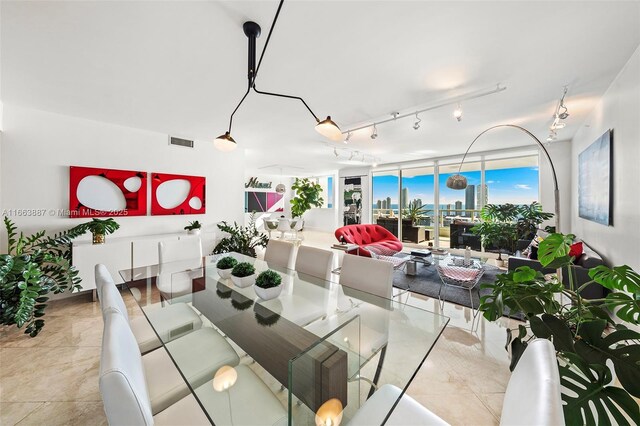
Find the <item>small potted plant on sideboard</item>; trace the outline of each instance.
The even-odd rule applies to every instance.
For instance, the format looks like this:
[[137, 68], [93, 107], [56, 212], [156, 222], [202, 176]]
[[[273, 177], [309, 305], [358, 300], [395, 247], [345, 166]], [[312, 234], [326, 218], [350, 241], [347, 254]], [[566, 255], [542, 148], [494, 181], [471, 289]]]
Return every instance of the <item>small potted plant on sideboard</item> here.
[[282, 278], [278, 273], [272, 270], [268, 270], [259, 274], [255, 281], [254, 288], [257, 295], [263, 300], [268, 300], [273, 299], [279, 296], [282, 290]]
[[186, 226], [183, 228], [190, 234], [195, 235], [199, 235], [201, 231], [202, 224], [198, 221], [196, 220], [191, 222]]
[[94, 218], [92, 221], [85, 224], [87, 230], [91, 232], [93, 236], [93, 244], [105, 244], [105, 236], [114, 232], [119, 228], [119, 224], [112, 218], [105, 219], [103, 220]]
[[230, 277], [232, 270], [238, 263], [236, 259], [230, 256], [227, 256], [220, 259], [216, 264], [217, 272], [220, 278], [226, 279]]
[[247, 262], [241, 262], [234, 266], [231, 273], [231, 279], [235, 285], [241, 288], [247, 287], [255, 283], [256, 276], [255, 275], [255, 269], [253, 265]]

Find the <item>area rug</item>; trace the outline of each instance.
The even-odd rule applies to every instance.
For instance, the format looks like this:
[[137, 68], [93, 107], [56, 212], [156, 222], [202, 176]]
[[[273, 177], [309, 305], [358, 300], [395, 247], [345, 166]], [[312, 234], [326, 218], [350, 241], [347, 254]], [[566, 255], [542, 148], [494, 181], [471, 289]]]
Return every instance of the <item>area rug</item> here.
[[[442, 282], [434, 265], [426, 266], [418, 263], [417, 268], [416, 275], [412, 276], [408, 275], [402, 270], [397, 270], [394, 272], [393, 283], [394, 287], [402, 289], [408, 289], [413, 292], [437, 299]], [[503, 272], [495, 266], [485, 265], [485, 272], [477, 285], [472, 292], [473, 302], [473, 308], [477, 309], [479, 305], [479, 301], [480, 297], [491, 293], [490, 289], [479, 289], [483, 283], [491, 283], [495, 282], [496, 276]], [[442, 292], [446, 301], [467, 307], [471, 307], [468, 290], [451, 286], [447, 286], [446, 295], [443, 287]], [[505, 315], [518, 319], [524, 318], [521, 314], [511, 314], [505, 311]]]

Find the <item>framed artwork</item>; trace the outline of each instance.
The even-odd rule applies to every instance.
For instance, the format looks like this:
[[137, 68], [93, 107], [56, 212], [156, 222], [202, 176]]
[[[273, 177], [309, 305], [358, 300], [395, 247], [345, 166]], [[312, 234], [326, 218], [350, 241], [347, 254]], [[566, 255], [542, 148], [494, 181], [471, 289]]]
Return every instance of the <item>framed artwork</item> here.
[[245, 213], [257, 212], [261, 213], [268, 212], [284, 212], [284, 200], [283, 195], [285, 195], [274, 192], [245, 191]]
[[579, 217], [605, 225], [613, 225], [613, 211], [612, 164], [612, 142], [613, 130], [608, 130], [578, 156], [578, 195]]
[[69, 207], [69, 216], [73, 218], [100, 217], [127, 216], [139, 216], [146, 215], [147, 207], [147, 173], [139, 171], [117, 170], [113, 169], [70, 166]]
[[151, 192], [152, 196], [151, 211], [151, 215], [177, 215], [204, 214], [206, 210], [205, 193], [206, 195], [206, 178], [201, 176], [176, 175], [172, 174], [158, 173], [153, 172], [151, 176]]
[[344, 180], [344, 200], [343, 223], [344, 225], [357, 224], [361, 224], [362, 202], [362, 177], [346, 177]]

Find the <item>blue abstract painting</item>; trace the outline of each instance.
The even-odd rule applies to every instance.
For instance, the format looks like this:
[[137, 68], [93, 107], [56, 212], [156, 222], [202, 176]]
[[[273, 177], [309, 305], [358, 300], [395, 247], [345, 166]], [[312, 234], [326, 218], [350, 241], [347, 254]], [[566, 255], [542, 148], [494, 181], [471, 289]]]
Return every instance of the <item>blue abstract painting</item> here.
[[610, 129], [600, 137], [580, 154], [578, 160], [578, 193], [579, 217], [605, 225], [612, 225], [613, 216], [612, 211], [612, 133]]

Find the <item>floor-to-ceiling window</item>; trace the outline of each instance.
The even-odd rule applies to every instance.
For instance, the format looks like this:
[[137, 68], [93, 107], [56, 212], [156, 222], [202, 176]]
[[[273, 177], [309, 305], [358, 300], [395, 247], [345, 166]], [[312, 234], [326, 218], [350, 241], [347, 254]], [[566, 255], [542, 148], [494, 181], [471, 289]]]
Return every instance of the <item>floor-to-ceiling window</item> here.
[[[372, 177], [372, 213], [373, 222], [385, 227], [408, 244], [431, 245], [443, 248], [463, 248], [469, 246], [476, 250], [481, 250], [480, 239], [470, 231], [473, 225], [480, 221], [480, 211], [487, 204], [528, 204], [539, 199], [538, 153], [530, 151], [512, 151], [508, 153], [494, 154], [474, 154], [473, 158], [467, 158], [459, 173], [467, 178], [468, 186], [463, 190], [452, 190], [446, 186], [447, 179], [458, 172], [461, 158], [450, 158], [433, 161], [422, 166], [409, 165], [388, 171], [375, 171]], [[403, 216], [401, 222], [397, 215]]]
[[387, 172], [374, 172], [372, 178], [372, 213], [373, 223], [379, 224], [387, 229], [395, 235], [399, 237], [398, 228], [399, 202], [400, 197], [399, 192], [399, 171], [389, 171]]

